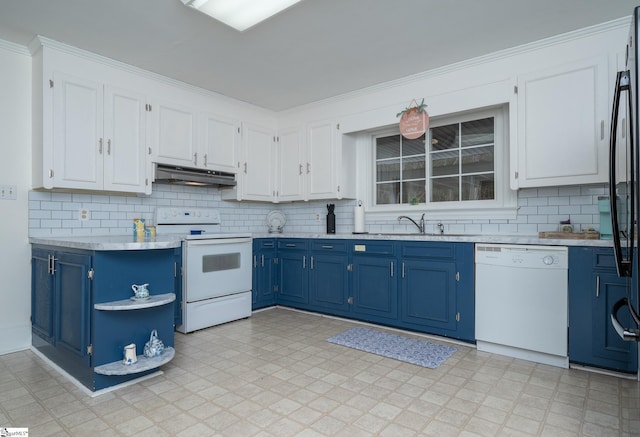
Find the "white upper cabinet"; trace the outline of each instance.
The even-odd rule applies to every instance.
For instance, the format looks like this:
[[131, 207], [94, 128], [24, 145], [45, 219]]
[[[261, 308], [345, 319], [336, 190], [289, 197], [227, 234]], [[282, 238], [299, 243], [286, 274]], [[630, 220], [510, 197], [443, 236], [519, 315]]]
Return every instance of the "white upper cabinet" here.
[[275, 131], [270, 128], [250, 123], [243, 123], [241, 128], [242, 136], [238, 165], [237, 186], [232, 189], [226, 189], [222, 191], [222, 198], [228, 200], [248, 200], [274, 202], [276, 194], [274, 181], [275, 151]]
[[90, 80], [78, 78], [59, 72], [55, 72], [50, 83], [53, 94], [53, 124], [53, 138], [52, 147], [53, 167], [48, 176], [49, 188], [103, 189], [103, 85]]
[[354, 197], [356, 168], [355, 161], [355, 148], [340, 131], [340, 125], [335, 119], [317, 122], [309, 123], [307, 129], [306, 161], [303, 166], [303, 170], [306, 174], [305, 191], [305, 200], [324, 199], [341, 199]]
[[[48, 153], [52, 158], [52, 166], [48, 172], [44, 164], [44, 187], [150, 193], [151, 187], [146, 174], [145, 123], [145, 98], [141, 95], [83, 78], [75, 77], [63, 72], [55, 71], [50, 82], [52, 97], [52, 139], [51, 144], [44, 138], [43, 147], [52, 147]], [[49, 111], [44, 111], [45, 121]]]
[[188, 105], [188, 101], [175, 102], [171, 97], [157, 96], [151, 106], [150, 128], [151, 134], [152, 161], [160, 163], [181, 166], [198, 167], [198, 154], [196, 146], [197, 132], [196, 133], [197, 119], [196, 110]]
[[304, 200], [303, 181], [303, 164], [304, 158], [303, 141], [303, 134], [302, 129], [295, 128], [280, 131], [277, 138], [277, 162], [276, 171], [277, 175], [276, 180], [277, 187], [276, 192], [276, 201], [291, 201]]
[[151, 191], [151, 185], [147, 176], [148, 150], [146, 146], [146, 130], [145, 126], [146, 114], [146, 101], [143, 95], [110, 86], [105, 86], [104, 135], [107, 143], [103, 145], [104, 167], [104, 189], [111, 191], [132, 191], [137, 192], [142, 186], [148, 195]]
[[235, 173], [237, 170], [237, 156], [239, 148], [240, 134], [240, 123], [235, 120], [209, 114], [203, 114], [201, 117], [200, 130], [200, 137], [198, 142], [201, 146], [202, 162], [203, 166], [210, 169]]
[[518, 77], [517, 94], [517, 147], [511, 151], [517, 155], [516, 166], [511, 173], [511, 188], [585, 184], [606, 182], [608, 178], [609, 100], [609, 73], [607, 56], [599, 56], [546, 69]]

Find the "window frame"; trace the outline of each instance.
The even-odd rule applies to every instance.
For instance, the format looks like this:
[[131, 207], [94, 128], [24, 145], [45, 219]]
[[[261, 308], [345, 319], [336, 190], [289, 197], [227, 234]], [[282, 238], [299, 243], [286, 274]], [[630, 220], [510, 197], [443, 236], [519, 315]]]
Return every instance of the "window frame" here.
[[417, 214], [426, 213], [425, 218], [442, 220], [465, 219], [512, 219], [517, 217], [517, 192], [510, 189], [509, 180], [509, 109], [507, 104], [449, 114], [431, 118], [429, 128], [462, 123], [489, 117], [494, 117], [494, 188], [495, 196], [494, 200], [461, 200], [449, 202], [430, 202], [431, 165], [429, 148], [425, 147], [426, 172], [425, 178], [426, 202], [415, 205], [401, 204], [376, 205], [376, 144], [375, 140], [380, 137], [401, 134], [397, 125], [370, 131], [367, 136], [369, 151], [369, 173], [365, 193], [365, 209], [376, 219], [386, 220], [404, 214]]

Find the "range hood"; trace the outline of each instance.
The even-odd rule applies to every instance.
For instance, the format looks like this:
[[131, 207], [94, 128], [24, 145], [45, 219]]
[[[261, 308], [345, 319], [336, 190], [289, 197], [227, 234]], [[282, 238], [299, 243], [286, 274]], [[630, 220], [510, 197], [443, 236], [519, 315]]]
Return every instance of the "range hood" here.
[[213, 186], [224, 187], [231, 187], [236, 185], [236, 174], [210, 170], [190, 168], [179, 166], [174, 166], [162, 164], [156, 164], [155, 173], [155, 183], [166, 183], [180, 185], [198, 186], [209, 187]]

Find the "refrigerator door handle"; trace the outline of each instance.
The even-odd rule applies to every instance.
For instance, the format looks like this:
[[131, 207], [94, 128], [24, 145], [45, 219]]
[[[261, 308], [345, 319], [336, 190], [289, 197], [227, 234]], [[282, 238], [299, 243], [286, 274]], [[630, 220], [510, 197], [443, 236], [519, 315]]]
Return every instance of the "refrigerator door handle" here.
[[616, 135], [618, 120], [620, 96], [623, 90], [628, 92], [628, 123], [629, 133], [628, 140], [630, 145], [629, 150], [630, 177], [635, 178], [635, 165], [633, 129], [633, 117], [631, 104], [632, 100], [630, 82], [630, 71], [619, 71], [617, 75], [613, 102], [610, 141], [609, 168], [609, 200], [611, 212], [613, 240], [617, 271], [620, 277], [630, 277], [632, 273], [633, 247], [634, 243], [635, 205], [635, 180], [631, 180], [629, 184], [629, 193], [626, 193], [630, 203], [628, 207], [631, 215], [627, 237], [630, 247], [625, 259], [623, 258], [620, 235], [616, 190], [616, 161], [617, 153]]
[[625, 329], [618, 320], [617, 312], [623, 307], [627, 307], [637, 327], [640, 327], [640, 315], [636, 314], [626, 297], [616, 302], [612, 308], [610, 316], [612, 324], [620, 337], [626, 341], [640, 341], [640, 330], [636, 329]]

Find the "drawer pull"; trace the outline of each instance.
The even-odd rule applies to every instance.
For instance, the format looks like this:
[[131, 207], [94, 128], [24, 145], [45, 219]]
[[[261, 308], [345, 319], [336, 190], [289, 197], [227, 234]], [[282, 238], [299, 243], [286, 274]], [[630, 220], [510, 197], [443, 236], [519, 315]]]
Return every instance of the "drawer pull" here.
[[322, 248], [325, 249], [333, 249], [333, 246], [331, 245], [323, 245]]

